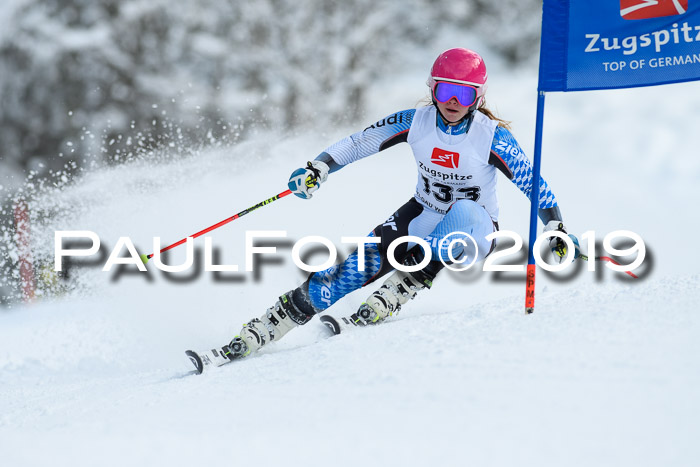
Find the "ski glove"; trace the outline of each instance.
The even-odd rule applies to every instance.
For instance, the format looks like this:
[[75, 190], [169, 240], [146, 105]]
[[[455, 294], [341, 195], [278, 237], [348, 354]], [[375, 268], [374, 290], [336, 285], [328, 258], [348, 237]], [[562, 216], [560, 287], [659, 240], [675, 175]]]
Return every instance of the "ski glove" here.
[[[562, 239], [553, 235], [549, 240], [549, 244], [554, 258], [560, 263], [563, 261], [567, 254], [567, 243]], [[544, 228], [544, 232], [555, 231], [563, 232], [566, 236], [567, 232], [563, 224], [560, 220], [552, 220], [546, 224]], [[575, 248], [574, 255], [574, 259], [578, 258], [580, 255], [579, 243], [577, 237], [572, 234], [567, 234], [573, 243]]]
[[288, 184], [289, 189], [297, 196], [304, 199], [308, 199], [312, 197], [312, 193], [316, 191], [320, 186], [320, 184], [326, 181], [330, 170], [327, 164], [318, 160], [308, 162], [306, 167], [297, 169], [291, 175]]

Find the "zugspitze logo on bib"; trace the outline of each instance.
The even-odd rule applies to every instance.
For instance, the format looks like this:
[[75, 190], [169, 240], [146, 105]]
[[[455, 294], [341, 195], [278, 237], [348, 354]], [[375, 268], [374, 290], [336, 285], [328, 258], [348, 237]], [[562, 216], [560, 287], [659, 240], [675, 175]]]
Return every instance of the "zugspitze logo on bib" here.
[[448, 168], [457, 168], [459, 163], [459, 153], [451, 152], [446, 151], [438, 148], [434, 148], [431, 157], [431, 162], [438, 165]]
[[654, 18], [684, 14], [688, 8], [688, 0], [620, 0], [620, 13], [622, 17], [627, 20], [633, 20]]

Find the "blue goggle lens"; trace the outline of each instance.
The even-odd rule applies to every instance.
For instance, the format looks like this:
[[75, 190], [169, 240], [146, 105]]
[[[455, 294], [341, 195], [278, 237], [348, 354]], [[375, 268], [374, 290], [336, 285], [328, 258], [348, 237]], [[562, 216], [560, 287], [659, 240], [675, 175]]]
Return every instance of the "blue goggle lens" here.
[[474, 104], [477, 98], [477, 89], [474, 87], [469, 85], [446, 82], [438, 82], [434, 89], [434, 96], [437, 101], [441, 103], [445, 103], [455, 96], [462, 106], [468, 107]]

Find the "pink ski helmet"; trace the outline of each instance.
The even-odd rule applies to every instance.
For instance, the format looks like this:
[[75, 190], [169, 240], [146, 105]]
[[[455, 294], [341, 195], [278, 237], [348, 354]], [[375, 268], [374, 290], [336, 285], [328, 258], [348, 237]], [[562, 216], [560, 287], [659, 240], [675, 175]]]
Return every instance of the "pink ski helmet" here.
[[470, 85], [476, 88], [477, 92], [477, 98], [474, 104], [470, 108], [471, 111], [479, 107], [483, 101], [487, 86], [487, 71], [482, 57], [474, 51], [463, 48], [454, 48], [445, 51], [438, 56], [431, 69], [427, 83], [431, 90], [431, 94], [434, 92], [436, 84], [441, 81]]

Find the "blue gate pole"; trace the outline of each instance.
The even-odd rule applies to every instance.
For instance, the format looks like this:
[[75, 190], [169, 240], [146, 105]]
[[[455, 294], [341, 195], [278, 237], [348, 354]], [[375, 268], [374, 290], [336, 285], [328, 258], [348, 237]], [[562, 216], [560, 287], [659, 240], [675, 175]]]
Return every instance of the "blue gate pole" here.
[[533, 158], [533, 172], [531, 194], [531, 204], [529, 238], [529, 249], [527, 270], [526, 277], [526, 288], [525, 311], [528, 314], [534, 313], [535, 304], [535, 283], [536, 267], [534, 257], [534, 244], [537, 237], [538, 216], [540, 193], [540, 167], [542, 140], [543, 123], [545, 99], [545, 91], [538, 90], [534, 153]]

